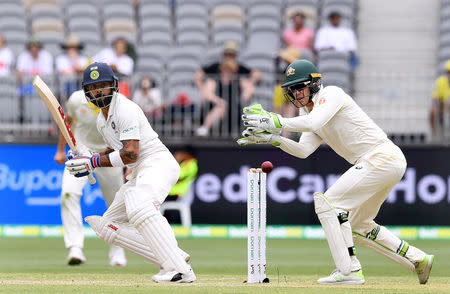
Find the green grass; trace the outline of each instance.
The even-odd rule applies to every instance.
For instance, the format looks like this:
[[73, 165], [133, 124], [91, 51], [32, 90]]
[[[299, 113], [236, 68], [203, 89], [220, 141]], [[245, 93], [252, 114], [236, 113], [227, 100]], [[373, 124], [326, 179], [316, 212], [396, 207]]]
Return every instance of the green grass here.
[[61, 239], [7, 238], [0, 240], [0, 293], [215, 293], [331, 293], [450, 293], [450, 241], [416, 241], [412, 243], [426, 251], [435, 254], [436, 258], [431, 277], [427, 285], [419, 285], [416, 276], [390, 261], [364, 248], [358, 248], [358, 255], [363, 265], [367, 284], [360, 286], [327, 286], [315, 284], [318, 278], [329, 274], [334, 269], [326, 241], [288, 240], [268, 240], [267, 256], [269, 284], [259, 285], [249, 285], [242, 283], [246, 278], [246, 240], [181, 239], [179, 243], [181, 247], [191, 254], [191, 263], [199, 279], [194, 283], [185, 285], [164, 285], [153, 283], [150, 278], [159, 269], [134, 255], [128, 254], [128, 266], [124, 268], [111, 268], [108, 264], [107, 245], [100, 240], [87, 238], [85, 246], [86, 264], [72, 267], [66, 265], [65, 260], [67, 252]]

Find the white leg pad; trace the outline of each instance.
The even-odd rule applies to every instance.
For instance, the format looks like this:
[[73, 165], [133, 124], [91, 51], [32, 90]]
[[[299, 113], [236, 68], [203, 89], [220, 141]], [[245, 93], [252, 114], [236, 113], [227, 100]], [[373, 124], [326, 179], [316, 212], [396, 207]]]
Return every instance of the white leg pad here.
[[131, 224], [120, 224], [112, 222], [105, 218], [100, 216], [89, 216], [85, 218], [99, 238], [103, 240], [109, 244], [118, 246], [127, 250], [133, 253], [158, 266], [159, 268], [160, 263], [150, 249], [143, 238]]
[[315, 192], [314, 195], [314, 200], [315, 210], [326, 236], [335, 265], [340, 272], [345, 275], [349, 275], [351, 271], [351, 259], [344, 238], [336, 211], [334, 209], [323, 194]]
[[153, 203], [145, 199], [140, 198], [143, 196], [142, 191], [132, 189], [128, 189], [124, 194], [126, 209], [130, 223], [134, 225], [144, 238], [152, 251], [160, 262], [162, 267], [167, 270], [173, 270], [183, 274], [192, 272], [190, 266], [189, 266], [181, 255], [172, 229], [166, 220], [157, 209], [158, 207], [156, 202]]
[[413, 263], [406, 258], [399, 255], [394, 252], [386, 247], [380, 244], [357, 233], [353, 233], [353, 237], [355, 244], [359, 244], [371, 249], [380, 254], [397, 263], [406, 269], [415, 272], [415, 267]]

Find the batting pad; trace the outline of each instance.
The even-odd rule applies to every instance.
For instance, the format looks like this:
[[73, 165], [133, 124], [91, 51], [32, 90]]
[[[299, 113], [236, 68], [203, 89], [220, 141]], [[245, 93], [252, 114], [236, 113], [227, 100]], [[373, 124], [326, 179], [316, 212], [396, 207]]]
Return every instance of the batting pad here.
[[133, 253], [158, 266], [160, 266], [159, 262], [146, 244], [146, 243], [142, 236], [138, 233], [136, 229], [129, 224], [120, 224], [114, 223], [103, 217], [99, 216], [87, 216], [85, 219], [93, 229], [99, 238], [103, 240], [109, 244], [121, 247]]
[[179, 252], [179, 248], [175, 245], [176, 241], [172, 230], [161, 214], [156, 214], [143, 220], [140, 224], [136, 226], [137, 229], [147, 241], [158, 259], [161, 260], [161, 266], [167, 270], [175, 270], [181, 273], [188, 273], [191, 269]]
[[351, 260], [341, 228], [336, 212], [323, 194], [316, 192], [314, 195], [314, 199], [315, 211], [318, 217], [326, 236], [333, 259], [338, 270], [345, 275], [349, 275], [351, 271]]
[[394, 252], [386, 247], [357, 233], [353, 233], [353, 238], [355, 243], [358, 244], [362, 245], [368, 248], [373, 250], [378, 253], [388, 258], [397, 263], [406, 269], [415, 272], [415, 267], [413, 263], [406, 258], [399, 255]]

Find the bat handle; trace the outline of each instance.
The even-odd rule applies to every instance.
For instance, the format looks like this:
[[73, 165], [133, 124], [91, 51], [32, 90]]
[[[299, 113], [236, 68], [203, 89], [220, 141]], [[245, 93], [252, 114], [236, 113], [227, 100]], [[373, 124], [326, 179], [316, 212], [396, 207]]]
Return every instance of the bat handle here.
[[89, 182], [92, 186], [96, 184], [96, 180], [92, 173], [89, 173], [88, 178]]

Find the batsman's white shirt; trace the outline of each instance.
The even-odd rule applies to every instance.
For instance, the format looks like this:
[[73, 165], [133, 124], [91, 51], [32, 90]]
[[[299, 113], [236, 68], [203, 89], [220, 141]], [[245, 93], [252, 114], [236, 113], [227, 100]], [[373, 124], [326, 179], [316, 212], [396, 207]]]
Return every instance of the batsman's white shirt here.
[[325, 193], [329, 200], [335, 208], [351, 211], [350, 220], [353, 229], [358, 232], [365, 233], [375, 227], [373, 220], [391, 190], [403, 176], [406, 168], [406, 161], [400, 149], [388, 139], [386, 135], [349, 96], [340, 87], [330, 86], [321, 89], [313, 96], [314, 108], [310, 113], [292, 118], [281, 118], [280, 122], [285, 130], [300, 132], [304, 132], [298, 143], [282, 137], [280, 148], [286, 152], [298, 157], [305, 158], [317, 149], [323, 140], [338, 154], [354, 166], [341, 176]]
[[[119, 93], [113, 96], [106, 120], [103, 115], [99, 115], [97, 119], [97, 126], [105, 141], [109, 147], [115, 150], [119, 150], [124, 147], [121, 141], [130, 140], [139, 140], [139, 156], [136, 162], [126, 166], [133, 171], [127, 178], [129, 181], [121, 188], [109, 210], [115, 211], [114, 205], [119, 205], [123, 198], [123, 192], [132, 187], [144, 193], [143, 197], [148, 197], [160, 204], [164, 201], [172, 187], [178, 179], [180, 168], [178, 164], [171, 153], [167, 148], [159, 139], [157, 134], [152, 128], [140, 107], [134, 102]], [[123, 214], [123, 210], [118, 213]]]

